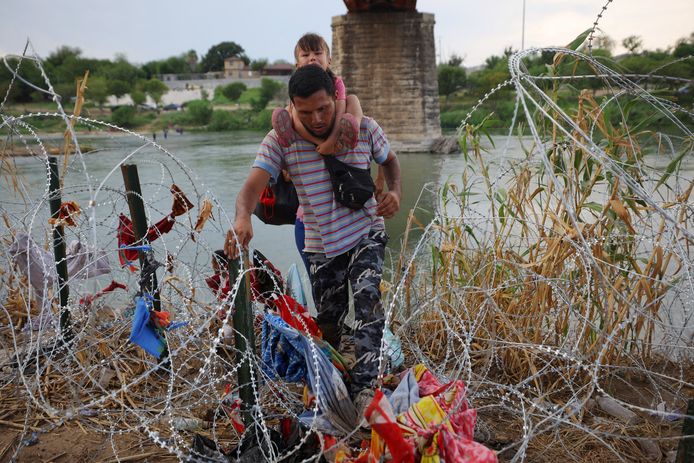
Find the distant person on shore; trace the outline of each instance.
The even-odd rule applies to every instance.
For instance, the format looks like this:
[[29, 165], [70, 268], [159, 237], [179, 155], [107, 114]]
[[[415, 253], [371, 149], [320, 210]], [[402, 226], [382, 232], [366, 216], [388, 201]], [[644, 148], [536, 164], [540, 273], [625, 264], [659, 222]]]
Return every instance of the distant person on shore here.
[[[356, 362], [353, 368], [350, 395], [360, 415], [371, 400], [378, 372], [380, 347], [385, 323], [380, 288], [387, 235], [383, 218], [394, 217], [400, 207], [401, 187], [399, 162], [380, 126], [372, 118], [364, 117], [357, 138], [357, 146], [342, 151], [338, 159], [352, 168], [368, 169], [373, 161], [383, 166], [388, 189], [376, 198], [373, 194], [364, 194], [364, 203], [339, 202], [323, 156], [317, 150], [316, 145], [300, 136], [288, 147], [281, 144], [275, 131], [270, 131], [261, 142], [254, 164], [236, 199], [234, 226], [228, 231], [224, 249], [230, 258], [238, 257], [237, 240], [241, 248], [247, 248], [253, 236], [251, 215], [259, 200], [259, 195], [271, 179], [277, 179], [283, 168], [289, 172], [304, 210], [305, 233], [305, 250], [309, 263], [318, 323], [324, 339], [339, 351], [344, 320], [348, 309], [351, 289], [355, 313], [354, 335]], [[297, 124], [320, 140], [327, 139], [337, 123], [334, 79], [319, 66], [303, 66], [296, 70], [288, 84], [289, 96], [299, 120]], [[347, 188], [356, 187], [351, 181]]]

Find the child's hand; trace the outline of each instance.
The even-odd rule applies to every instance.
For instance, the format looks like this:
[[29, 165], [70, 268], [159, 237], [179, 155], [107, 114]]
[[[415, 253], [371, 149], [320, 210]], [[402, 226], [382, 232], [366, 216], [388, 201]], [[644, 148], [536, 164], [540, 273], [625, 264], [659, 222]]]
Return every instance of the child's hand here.
[[330, 141], [326, 141], [316, 146], [316, 150], [321, 154], [324, 155], [335, 154], [336, 151], [335, 144]]

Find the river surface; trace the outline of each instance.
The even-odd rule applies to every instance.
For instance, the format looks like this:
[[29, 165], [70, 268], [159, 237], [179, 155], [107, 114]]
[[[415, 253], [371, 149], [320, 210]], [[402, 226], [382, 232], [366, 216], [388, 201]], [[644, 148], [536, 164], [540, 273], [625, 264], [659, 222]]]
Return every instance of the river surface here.
[[[129, 213], [122, 196], [123, 178], [118, 164], [124, 161], [137, 165], [149, 221], [156, 222], [170, 210], [171, 198], [168, 187], [175, 182], [197, 206], [204, 196], [216, 202], [213, 217], [201, 235], [198, 245], [192, 246], [181, 237], [177, 246], [169, 240], [168, 247], [178, 247], [187, 259], [191, 253], [203, 254], [203, 248], [217, 249], [222, 247], [224, 233], [233, 217], [235, 199], [254, 159], [257, 148], [264, 134], [259, 132], [200, 133], [170, 134], [165, 140], [160, 132], [157, 142], [160, 149], [133, 135], [96, 135], [79, 135], [80, 145], [98, 150], [82, 157], [72, 156], [64, 176], [63, 200], [77, 201], [85, 210], [90, 198], [96, 198], [95, 223], [96, 234], [108, 233], [108, 228], [115, 226], [118, 212]], [[399, 154], [402, 173], [403, 195], [400, 212], [385, 223], [391, 239], [388, 247], [390, 256], [397, 257], [406, 226], [408, 212], [416, 206], [415, 215], [420, 223], [427, 224], [437, 203], [436, 189], [445, 182], [460, 184], [466, 161], [463, 155], [435, 155], [427, 153]], [[46, 165], [37, 157], [13, 158], [24, 198], [12, 187], [11, 178], [3, 174], [0, 204], [3, 210], [11, 212], [13, 224], [31, 230], [34, 235], [47, 233], [46, 221], [49, 213], [48, 203], [38, 203], [47, 190]], [[294, 243], [293, 226], [266, 226], [253, 215], [254, 237], [252, 246], [259, 249], [282, 270], [300, 259]], [[491, 179], [497, 181], [508, 175], [508, 160], [525, 157], [519, 139], [499, 136], [494, 138], [495, 148], [489, 156]], [[483, 221], [489, 212], [488, 200], [482, 195], [477, 195], [468, 201]], [[61, 147], [62, 137], [42, 137], [47, 146]], [[692, 175], [694, 163], [688, 162], [680, 175]], [[197, 215], [197, 208], [180, 219], [194, 222]], [[665, 166], [669, 160], [663, 156], [656, 164]], [[410, 232], [410, 242], [418, 236], [417, 230]], [[96, 240], [87, 240], [103, 243], [103, 236]]]
[[[171, 198], [167, 188], [175, 182], [197, 206], [200, 199], [207, 197], [223, 209], [225, 216], [220, 217], [220, 209], [216, 206], [213, 214], [214, 220], [209, 222], [201, 236], [201, 246], [216, 249], [222, 247], [224, 233], [233, 217], [235, 199], [255, 157], [258, 146], [264, 134], [256, 132], [169, 134], [165, 140], [160, 132], [157, 142], [161, 150], [132, 135], [95, 136], [79, 135], [80, 145], [98, 150], [82, 157], [72, 156], [64, 178], [63, 200], [77, 201], [85, 210], [91, 197], [96, 199], [95, 219], [98, 242], [103, 242], [101, 234], [107, 232], [108, 224], [115, 225], [118, 212], [128, 213], [127, 205], [122, 198], [123, 180], [119, 164], [126, 156], [128, 163], [136, 164], [149, 220], [155, 222], [170, 210]], [[431, 218], [435, 200], [435, 185], [445, 181], [463, 160], [460, 155], [432, 155], [427, 153], [399, 154], [402, 172], [403, 194], [400, 213], [385, 223], [390, 237], [389, 250], [391, 255], [397, 255], [405, 229], [409, 210], [417, 205], [416, 218], [425, 225]], [[46, 234], [49, 210], [47, 202], [39, 202], [47, 190], [46, 164], [37, 157], [18, 157], [13, 160], [23, 196], [17, 193], [9, 177], [2, 176], [2, 209], [11, 213], [13, 223], [31, 231], [35, 238]], [[301, 263], [294, 241], [293, 226], [272, 226], [264, 224], [253, 215], [254, 237], [251, 245], [260, 250], [281, 269], [286, 270], [292, 262]], [[41, 137], [48, 146], [61, 147], [62, 138]], [[193, 251], [188, 243], [182, 253], [202, 253], [199, 246]], [[197, 207], [190, 212], [193, 224], [197, 215]], [[178, 220], [188, 220], [186, 215]]]

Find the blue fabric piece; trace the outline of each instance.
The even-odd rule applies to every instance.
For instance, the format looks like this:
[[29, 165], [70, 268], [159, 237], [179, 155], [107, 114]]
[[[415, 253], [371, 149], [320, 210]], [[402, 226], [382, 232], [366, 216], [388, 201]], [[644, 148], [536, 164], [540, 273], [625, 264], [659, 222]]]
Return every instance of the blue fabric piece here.
[[419, 387], [412, 369], [411, 367], [405, 376], [401, 380], [398, 386], [389, 398], [393, 411], [396, 416], [401, 414], [410, 409], [410, 407], [420, 400], [419, 391]]
[[[303, 417], [304, 424], [327, 431], [329, 427], [332, 435], [341, 436], [351, 433], [359, 424], [356, 410], [340, 373], [323, 350], [315, 343], [283, 321], [280, 317], [266, 313], [263, 325], [262, 346], [263, 369], [272, 379], [281, 370], [289, 377], [297, 377], [300, 370], [306, 379], [311, 390], [316, 397], [320, 414], [316, 417], [312, 414]], [[299, 371], [298, 361], [299, 357], [303, 365]], [[325, 419], [331, 426], [326, 426]]]
[[288, 382], [301, 382], [306, 376], [307, 370], [301, 344], [298, 340], [299, 333], [291, 327], [279, 317], [271, 314], [266, 314], [263, 324], [261, 349], [262, 359], [262, 370], [272, 379], [282, 379]]
[[179, 322], [174, 322], [169, 325], [166, 329], [166, 331], [171, 331], [186, 325], [189, 324], [189, 321], [181, 321]]
[[140, 346], [148, 353], [159, 359], [164, 351], [166, 346], [166, 341], [161, 335], [150, 323], [150, 309], [152, 306], [151, 296], [147, 297], [137, 297], [131, 333], [130, 337], [130, 341]]

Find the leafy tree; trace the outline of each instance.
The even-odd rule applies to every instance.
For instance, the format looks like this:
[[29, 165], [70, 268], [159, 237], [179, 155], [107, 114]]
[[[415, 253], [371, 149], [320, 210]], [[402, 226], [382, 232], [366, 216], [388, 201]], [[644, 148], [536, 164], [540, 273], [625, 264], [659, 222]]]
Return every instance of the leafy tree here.
[[231, 101], [236, 101], [240, 97], [243, 92], [247, 90], [247, 86], [242, 82], [234, 82], [222, 87], [221, 92], [224, 96]]
[[53, 52], [47, 57], [45, 61], [56, 67], [63, 65], [67, 60], [71, 58], [73, 59], [81, 56], [82, 50], [76, 47], [62, 46]]
[[493, 69], [497, 67], [499, 63], [503, 61], [505, 59], [504, 58], [500, 56], [493, 55], [485, 59], [485, 68], [488, 69]]
[[452, 54], [447, 63], [450, 66], [457, 67], [461, 67], [464, 60], [464, 58], [456, 54]]
[[64, 103], [69, 102], [72, 97], [76, 96], [76, 83], [61, 82], [53, 85], [54, 92], [59, 95], [62, 102]]
[[643, 42], [641, 36], [631, 35], [622, 40], [623, 47], [627, 49], [631, 54], [635, 54], [639, 52], [642, 46]]
[[[28, 102], [36, 99], [32, 96], [36, 91], [27, 85], [16, 79], [12, 84], [13, 73], [0, 61], [0, 99], [4, 97], [9, 90], [8, 101], [15, 102]], [[20, 62], [14, 58], [8, 58], [7, 63], [9, 67], [13, 71], [17, 69], [19, 74], [29, 82], [43, 84], [43, 79], [38, 68], [34, 65], [33, 61], [25, 59]], [[49, 95], [43, 94], [43, 99], [47, 99]], [[16, 68], [19, 63], [19, 69]]]
[[96, 102], [99, 106], [101, 108], [106, 101], [108, 97], [109, 93], [108, 85], [105, 77], [101, 76], [95, 76], [88, 79], [87, 84], [86, 97]]
[[155, 102], [158, 106], [160, 104], [162, 96], [169, 90], [168, 86], [159, 80], [155, 78], [146, 81], [144, 88], [145, 92], [150, 95], [150, 96]]
[[439, 95], [445, 96], [445, 102], [447, 105], [450, 95], [463, 88], [466, 83], [466, 72], [464, 68], [450, 65], [440, 65], [438, 68], [438, 79]]
[[191, 118], [191, 121], [197, 124], [204, 125], [208, 124], [212, 118], [213, 110], [211, 105], [208, 101], [204, 100], [195, 100], [189, 102], [186, 106]]
[[262, 71], [268, 64], [268, 60], [266, 59], [259, 59], [257, 60], [252, 60], [250, 64], [251, 70], [256, 71]]
[[105, 71], [106, 77], [111, 80], [119, 80], [130, 83], [132, 86], [138, 78], [144, 77], [144, 71], [128, 62], [126, 58], [121, 55], [116, 58], [116, 60], [110, 68]]
[[108, 93], [115, 95], [118, 99], [125, 95], [131, 92], [132, 88], [130, 84], [121, 80], [113, 79], [115, 80], [108, 80]]
[[145, 103], [146, 99], [146, 95], [143, 91], [136, 89], [135, 89], [131, 91], [130, 95], [133, 102], [133, 103], [136, 107]]
[[252, 100], [251, 105], [254, 111], [260, 111], [266, 108], [267, 104], [280, 92], [283, 86], [281, 82], [266, 78], [262, 78], [260, 90], [258, 97]]
[[197, 52], [195, 50], [191, 49], [185, 55], [185, 59], [188, 66], [188, 70], [191, 72], [195, 72], [197, 71], [198, 63], [199, 59], [198, 58]]
[[694, 33], [692, 33], [688, 39], [679, 39], [672, 53], [673, 57], [678, 58], [683, 58], [689, 56], [694, 56]]
[[190, 68], [185, 54], [181, 54], [180, 56], [173, 56], [163, 60], [159, 60], [151, 61], [142, 66], [142, 68], [147, 78], [151, 78], [157, 75], [166, 74], [184, 74], [190, 72]]
[[224, 67], [224, 60], [229, 57], [236, 56], [244, 60], [247, 65], [249, 61], [244, 53], [244, 49], [238, 44], [229, 40], [228, 42], [222, 42], [211, 47], [202, 59], [200, 63], [202, 72], [221, 71]]
[[122, 127], [131, 127], [134, 125], [136, 112], [134, 107], [130, 106], [122, 106], [113, 111], [111, 118], [111, 122], [117, 126]]

